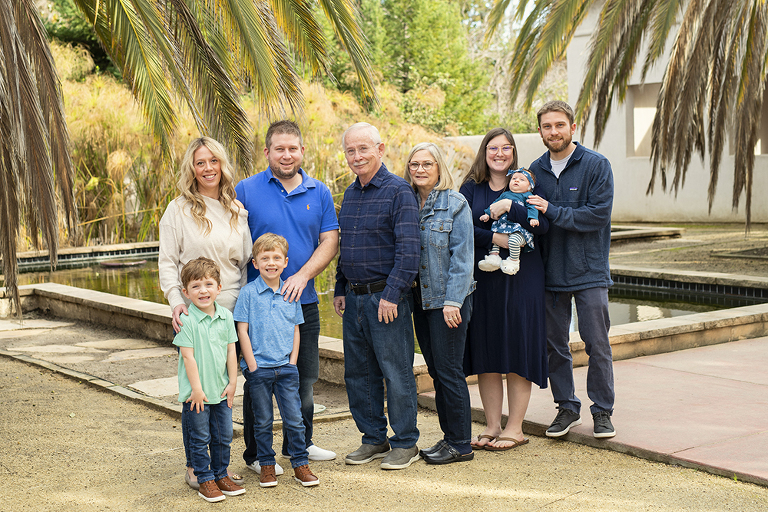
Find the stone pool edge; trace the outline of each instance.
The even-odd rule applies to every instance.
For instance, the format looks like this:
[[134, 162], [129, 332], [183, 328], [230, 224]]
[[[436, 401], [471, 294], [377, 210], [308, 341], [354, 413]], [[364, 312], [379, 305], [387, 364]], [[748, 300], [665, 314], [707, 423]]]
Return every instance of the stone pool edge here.
[[[614, 361], [768, 335], [768, 304], [753, 305], [663, 319], [613, 326], [610, 331]], [[128, 331], [158, 341], [170, 342], [172, 337], [170, 308], [166, 305], [53, 283], [24, 285], [20, 287], [23, 311], [39, 310], [56, 317], [85, 321]], [[344, 385], [344, 369], [343, 340], [320, 336], [320, 379], [331, 383]], [[673, 274], [689, 274], [690, 278], [706, 276], [727, 283], [735, 282], [768, 288], [768, 279], [756, 277], [695, 272]], [[431, 390], [432, 384], [423, 357], [415, 353], [413, 367], [419, 392]], [[575, 366], [585, 366], [588, 360], [583, 342], [577, 332], [571, 335], [570, 344]], [[0, 289], [0, 318], [8, 318], [10, 314], [10, 301], [4, 289]], [[616, 266], [613, 270], [629, 269], [636, 275], [645, 271], [651, 278], [659, 275], [672, 276], [672, 272]]]

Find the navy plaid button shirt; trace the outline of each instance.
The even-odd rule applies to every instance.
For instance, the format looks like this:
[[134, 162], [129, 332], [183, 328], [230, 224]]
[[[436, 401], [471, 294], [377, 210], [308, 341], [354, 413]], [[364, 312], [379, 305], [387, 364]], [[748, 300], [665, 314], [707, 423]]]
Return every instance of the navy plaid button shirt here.
[[413, 189], [405, 180], [393, 174], [383, 164], [366, 186], [362, 187], [358, 178], [346, 189], [339, 215], [340, 235], [340, 254], [337, 267], [337, 279], [334, 296], [345, 295], [347, 283], [365, 284], [386, 280], [387, 285], [380, 298], [396, 304], [399, 299], [410, 287], [417, 275], [420, 253], [420, 240], [418, 228], [418, 207]]

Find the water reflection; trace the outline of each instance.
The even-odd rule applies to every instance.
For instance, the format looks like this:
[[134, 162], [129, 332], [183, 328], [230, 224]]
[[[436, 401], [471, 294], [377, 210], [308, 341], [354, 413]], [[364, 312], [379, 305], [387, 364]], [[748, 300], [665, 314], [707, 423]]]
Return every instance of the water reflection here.
[[[23, 273], [19, 275], [19, 285], [37, 283], [52, 282], [160, 303], [167, 304], [159, 287], [156, 261], [148, 261], [145, 265], [137, 267], [119, 268], [107, 268], [97, 264], [85, 267], [48, 272]], [[680, 316], [698, 312], [722, 309], [718, 306], [679, 302], [658, 302], [646, 299], [627, 298], [627, 290], [623, 290], [620, 297], [609, 294], [609, 312], [613, 326], [629, 323]], [[332, 290], [319, 294], [319, 304], [321, 319], [321, 335], [337, 338], [342, 338], [342, 320], [334, 313], [332, 301]], [[578, 331], [578, 321], [574, 305], [571, 331]]]

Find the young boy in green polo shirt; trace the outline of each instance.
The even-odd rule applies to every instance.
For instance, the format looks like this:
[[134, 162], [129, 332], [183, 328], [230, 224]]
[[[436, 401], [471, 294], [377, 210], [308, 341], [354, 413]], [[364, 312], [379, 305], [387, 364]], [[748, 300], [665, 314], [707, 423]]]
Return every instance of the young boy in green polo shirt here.
[[209, 502], [222, 501], [227, 496], [233, 496], [245, 493], [245, 489], [235, 484], [228, 476], [227, 470], [230, 458], [230, 446], [232, 439], [232, 405], [236, 388], [237, 368], [235, 345], [238, 341], [232, 314], [226, 309], [216, 304], [215, 300], [221, 290], [219, 269], [215, 262], [205, 257], [200, 257], [185, 264], [180, 275], [184, 294], [191, 302], [188, 317], [172, 343], [181, 349], [178, 366], [179, 402], [183, 402], [182, 417], [183, 428], [187, 430], [184, 439], [199, 486], [199, 496]]

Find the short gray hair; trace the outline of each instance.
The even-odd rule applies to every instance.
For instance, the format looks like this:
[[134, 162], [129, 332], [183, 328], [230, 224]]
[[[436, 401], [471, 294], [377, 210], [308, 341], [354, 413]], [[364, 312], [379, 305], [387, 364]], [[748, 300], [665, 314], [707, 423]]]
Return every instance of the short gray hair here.
[[377, 145], [382, 142], [380, 134], [376, 127], [366, 122], [359, 122], [350, 126], [344, 133], [342, 137], [342, 146], [344, 147], [347, 134], [354, 131], [362, 130], [366, 130], [368, 131], [373, 143]]

